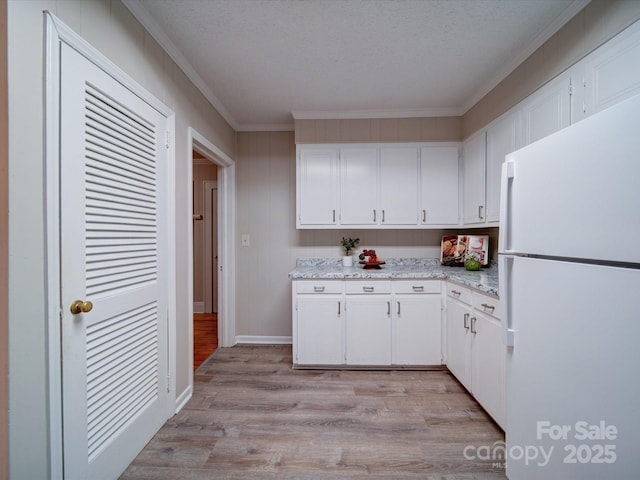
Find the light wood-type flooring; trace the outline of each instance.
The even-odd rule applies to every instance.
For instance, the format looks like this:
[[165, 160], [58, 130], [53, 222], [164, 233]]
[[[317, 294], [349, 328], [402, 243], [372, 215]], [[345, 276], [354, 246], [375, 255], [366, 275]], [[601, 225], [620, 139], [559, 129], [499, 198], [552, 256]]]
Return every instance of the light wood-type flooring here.
[[505, 479], [504, 469], [490, 460], [468, 459], [478, 446], [488, 447], [505, 439], [503, 433], [458, 382], [447, 371], [378, 371], [292, 370], [291, 346], [237, 346], [230, 348], [219, 348], [196, 372], [193, 396], [182, 410], [167, 422], [121, 476], [121, 480], [288, 479], [379, 479], [482, 480]]
[[193, 336], [194, 346], [193, 350], [194, 360], [193, 358], [194, 371], [198, 369], [201, 364], [214, 352], [218, 344], [218, 324], [217, 313], [195, 313], [193, 323]]

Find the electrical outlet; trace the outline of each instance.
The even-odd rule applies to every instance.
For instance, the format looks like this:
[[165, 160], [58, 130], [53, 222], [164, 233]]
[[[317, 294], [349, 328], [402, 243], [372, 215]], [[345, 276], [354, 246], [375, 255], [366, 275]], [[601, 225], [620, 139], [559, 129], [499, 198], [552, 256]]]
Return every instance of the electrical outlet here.
[[248, 234], [242, 234], [241, 237], [241, 243], [242, 247], [249, 247], [250, 245], [250, 235]]

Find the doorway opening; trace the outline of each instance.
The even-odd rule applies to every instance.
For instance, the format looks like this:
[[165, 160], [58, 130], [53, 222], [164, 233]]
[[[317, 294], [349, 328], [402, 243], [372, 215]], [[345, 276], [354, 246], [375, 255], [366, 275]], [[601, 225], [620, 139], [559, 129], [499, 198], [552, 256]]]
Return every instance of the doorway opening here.
[[192, 166], [193, 244], [193, 367], [194, 371], [214, 352], [218, 345], [218, 234], [218, 190], [217, 186], [218, 166], [194, 150], [192, 154], [193, 162]]
[[[194, 329], [198, 327], [193, 314], [215, 316], [216, 324], [215, 333], [209, 324], [209, 338], [217, 338], [216, 346], [232, 346], [236, 343], [235, 336], [235, 241], [236, 234], [235, 219], [235, 161], [225, 153], [192, 128], [189, 128], [189, 159], [190, 163], [188, 184], [191, 190], [188, 194], [192, 201], [188, 202], [190, 223], [189, 227], [189, 262], [188, 291], [190, 302], [190, 317], [188, 337], [189, 359], [195, 362], [190, 365], [191, 387], [193, 383], [193, 372], [197, 366], [194, 357]], [[195, 250], [197, 240], [204, 247], [201, 255]], [[197, 169], [209, 169], [209, 174], [201, 176]], [[195, 202], [196, 194], [202, 197], [202, 203]], [[200, 229], [203, 235], [199, 241], [197, 239]], [[195, 283], [201, 281], [202, 289]], [[205, 258], [204, 252], [211, 256]]]

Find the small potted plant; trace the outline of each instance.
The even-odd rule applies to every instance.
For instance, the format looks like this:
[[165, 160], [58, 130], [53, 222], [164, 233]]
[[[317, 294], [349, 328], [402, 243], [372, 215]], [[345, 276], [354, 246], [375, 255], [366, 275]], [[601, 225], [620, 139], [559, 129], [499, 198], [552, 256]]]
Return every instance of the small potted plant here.
[[360, 241], [360, 238], [348, 238], [342, 237], [341, 244], [345, 251], [345, 254], [342, 259], [344, 267], [348, 267], [353, 266], [353, 262], [352, 251], [356, 248]]

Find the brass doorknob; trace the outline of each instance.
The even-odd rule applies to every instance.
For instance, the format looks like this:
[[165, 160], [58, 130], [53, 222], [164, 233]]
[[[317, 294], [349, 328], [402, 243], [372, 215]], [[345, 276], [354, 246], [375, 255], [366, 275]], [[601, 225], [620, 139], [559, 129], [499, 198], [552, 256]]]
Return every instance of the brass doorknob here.
[[93, 307], [92, 302], [88, 301], [79, 300], [75, 300], [71, 305], [70, 310], [72, 314], [87, 313], [91, 311]]

